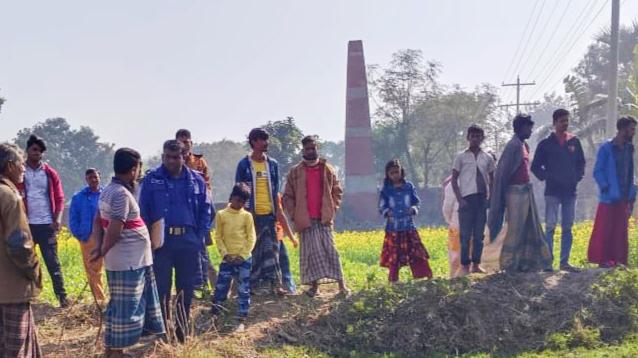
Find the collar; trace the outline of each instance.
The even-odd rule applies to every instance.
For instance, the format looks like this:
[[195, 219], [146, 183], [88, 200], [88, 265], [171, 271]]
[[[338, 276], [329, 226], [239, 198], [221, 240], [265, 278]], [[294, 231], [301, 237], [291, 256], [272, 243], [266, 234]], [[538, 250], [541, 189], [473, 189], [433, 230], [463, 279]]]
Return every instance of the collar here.
[[129, 192], [134, 193], [135, 188], [134, 187], [131, 183], [126, 182], [114, 176], [113, 178], [112, 176], [112, 183], [124, 186]]
[[181, 175], [176, 178], [173, 177], [166, 169], [163, 164], [160, 167], [159, 171], [161, 175], [167, 179], [174, 179], [172, 180], [179, 179], [184, 179], [187, 177], [188, 173], [188, 169], [186, 165], [183, 165]]
[[45, 169], [45, 165], [43, 161], [42, 162], [41, 160], [36, 168], [32, 168], [30, 165], [26, 164], [25, 165], [26, 169], [33, 171], [43, 170]]
[[325, 165], [327, 161], [325, 158], [323, 158], [319, 157], [316, 161], [312, 162], [310, 162], [304, 159], [302, 159], [301, 163], [306, 167], [312, 168], [316, 167], [320, 165]]
[[15, 184], [8, 178], [4, 176], [0, 175], [0, 182], [5, 185], [9, 186], [13, 191], [18, 192], [18, 190]]
[[83, 190], [84, 193], [89, 194], [98, 194], [102, 192], [103, 188], [102, 186], [98, 187], [98, 191], [96, 192], [91, 191], [90, 187], [88, 186], [86, 186]]
[[226, 208], [227, 208], [230, 213], [237, 214], [243, 211], [244, 209], [245, 208], [241, 208], [238, 210], [232, 208], [230, 203], [228, 203]]

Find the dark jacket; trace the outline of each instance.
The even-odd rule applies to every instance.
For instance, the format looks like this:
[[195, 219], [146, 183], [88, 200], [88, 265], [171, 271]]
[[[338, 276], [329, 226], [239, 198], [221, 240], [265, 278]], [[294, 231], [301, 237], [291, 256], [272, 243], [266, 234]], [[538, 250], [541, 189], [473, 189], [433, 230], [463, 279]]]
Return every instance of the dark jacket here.
[[583, 150], [579, 139], [575, 136], [567, 140], [564, 146], [561, 146], [554, 132], [538, 144], [531, 167], [531, 170], [538, 179], [542, 181], [546, 181], [545, 195], [558, 197], [571, 196], [575, 196], [577, 185], [583, 178], [586, 164]]
[[88, 240], [92, 230], [93, 220], [98, 208], [99, 199], [102, 188], [99, 189], [98, 192], [93, 192], [88, 186], [74, 195], [71, 201], [69, 216], [69, 227], [73, 235], [79, 240], [83, 242], [89, 241]]
[[[628, 170], [630, 174], [628, 198], [622, 198], [620, 185], [617, 174], [615, 157], [613, 151], [613, 142], [610, 140], [601, 145], [598, 151], [593, 173], [593, 176], [599, 188], [599, 202], [609, 204], [616, 203], [622, 200], [627, 200], [631, 202], [635, 201], [636, 195], [636, 187], [633, 183], [634, 175], [633, 160], [630, 161]], [[633, 158], [633, 145], [631, 151]]]
[[[256, 180], [252, 168], [250, 156], [246, 156], [238, 163], [235, 180], [237, 183], [242, 182], [247, 184], [251, 190], [251, 196], [249, 201], [246, 209], [254, 213], [255, 204], [254, 185]], [[276, 204], [278, 199], [279, 185], [279, 173], [277, 161], [269, 157], [266, 157], [266, 169], [269, 174], [271, 201], [273, 207], [272, 210], [274, 215], [277, 211], [277, 206]]]

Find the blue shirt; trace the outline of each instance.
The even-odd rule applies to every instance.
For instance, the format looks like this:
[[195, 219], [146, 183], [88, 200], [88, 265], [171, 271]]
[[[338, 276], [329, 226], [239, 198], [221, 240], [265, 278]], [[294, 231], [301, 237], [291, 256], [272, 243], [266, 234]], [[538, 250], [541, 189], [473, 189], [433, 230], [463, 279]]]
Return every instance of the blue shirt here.
[[[202, 176], [184, 165], [181, 175], [177, 178], [173, 178], [166, 170], [163, 165], [147, 173], [142, 183], [140, 194], [140, 206], [142, 217], [148, 226], [160, 219], [164, 219], [166, 228], [173, 227], [187, 227], [187, 234], [178, 236], [180, 240], [186, 241], [197, 246], [203, 246], [205, 234], [210, 230], [212, 219], [212, 204], [206, 192], [206, 185]], [[174, 238], [166, 232], [167, 244]]]
[[416, 230], [413, 219], [413, 216], [417, 214], [420, 201], [415, 188], [411, 182], [405, 181], [401, 187], [397, 188], [390, 182], [385, 182], [380, 194], [379, 207], [380, 212], [384, 217], [391, 209], [392, 213], [392, 218], [387, 218], [386, 231], [398, 232]]
[[74, 236], [79, 240], [83, 242], [89, 241], [88, 240], [92, 230], [93, 220], [98, 209], [99, 198], [102, 191], [102, 187], [96, 192], [94, 192], [87, 186], [72, 197], [70, 208], [69, 221], [69, 228]]

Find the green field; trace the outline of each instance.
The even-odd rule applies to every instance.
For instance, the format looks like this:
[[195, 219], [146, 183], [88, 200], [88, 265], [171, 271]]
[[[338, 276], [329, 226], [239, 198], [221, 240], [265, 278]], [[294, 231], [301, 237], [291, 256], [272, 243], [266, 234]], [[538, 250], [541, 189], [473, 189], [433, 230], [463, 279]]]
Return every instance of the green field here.
[[[451, 281], [446, 279], [448, 274], [447, 249], [447, 228], [423, 228], [418, 231], [430, 254], [430, 262], [436, 281], [412, 281], [408, 268], [402, 271], [400, 280], [408, 283], [395, 286], [387, 284], [387, 271], [378, 265], [383, 239], [383, 231], [353, 232], [339, 232], [335, 238], [348, 284], [355, 293], [351, 300], [343, 301], [342, 317], [335, 318], [333, 313], [327, 315], [328, 325], [340, 326], [345, 336], [344, 351], [327, 348], [317, 340], [295, 344], [266, 342], [261, 338], [250, 343], [250, 354], [245, 354], [246, 341], [228, 333], [201, 333], [191, 344], [174, 351], [166, 347], [150, 356], [186, 356], [191, 357], [230, 356], [307, 357], [335, 355], [357, 357], [372, 356], [366, 349], [367, 342], [374, 342], [371, 331], [386, 323], [391, 324], [396, 314], [409, 305], [436, 305], [437, 300], [446, 300], [471, 293], [477, 282], [493, 280], [498, 285], [500, 275]], [[632, 269], [603, 275], [590, 287], [597, 287], [598, 296], [594, 300], [598, 306], [584, 307], [573, 316], [583, 317], [592, 323], [592, 327], [570, 323], [565, 329], [544, 338], [538, 349], [516, 349], [513, 355], [527, 357], [631, 357], [638, 356], [638, 311], [638, 272]], [[64, 230], [59, 237], [59, 251], [66, 287], [72, 301], [91, 304], [91, 299], [84, 275], [79, 244]], [[302, 295], [293, 297], [277, 304], [276, 321], [293, 318], [305, 320], [334, 302], [328, 296], [314, 301]], [[597, 321], [592, 313], [601, 308], [600, 301], [616, 301], [615, 311], [621, 310], [628, 319], [622, 326], [623, 332], [612, 340], [604, 339], [606, 328]], [[594, 268], [586, 262], [586, 253], [592, 222], [583, 222], [574, 227], [574, 240], [571, 263], [579, 267]], [[268, 303], [269, 298], [256, 298], [254, 324], [257, 333], [272, 316], [262, 310]], [[638, 243], [638, 232], [632, 219], [630, 234], [630, 264], [637, 262], [636, 247]], [[44, 290], [39, 300], [45, 304], [56, 304], [48, 275], [44, 273]], [[46, 340], [58, 336], [54, 326], [57, 313], [41, 330]], [[287, 243], [290, 253], [292, 270], [298, 282], [298, 251]], [[500, 351], [496, 346], [493, 352], [480, 349], [464, 356], [487, 357]], [[398, 357], [411, 356], [388, 350], [382, 357]], [[219, 258], [215, 248], [210, 247], [212, 262], [219, 264]], [[267, 329], [286, 329], [286, 324], [281, 323]], [[66, 349], [61, 342], [54, 350], [56, 354]], [[93, 339], [84, 339], [79, 344], [86, 347]], [[435, 301], [408, 303], [415, 298]], [[560, 245], [557, 232], [555, 248], [557, 256]], [[321, 318], [317, 327], [308, 329], [320, 330]]]

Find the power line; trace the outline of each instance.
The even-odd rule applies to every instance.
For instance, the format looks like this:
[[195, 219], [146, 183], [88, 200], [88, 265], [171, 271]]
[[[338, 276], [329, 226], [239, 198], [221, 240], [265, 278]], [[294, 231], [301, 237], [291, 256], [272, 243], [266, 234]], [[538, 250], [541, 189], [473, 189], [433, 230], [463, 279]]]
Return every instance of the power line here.
[[520, 65], [526, 52], [527, 46], [532, 38], [541, 15], [542, 15], [543, 10], [546, 0], [543, 0], [543, 3], [541, 4], [541, 8], [537, 16], [531, 31], [524, 45], [523, 46], [523, 51], [520, 56], [514, 71], [513, 74], [515, 74], [519, 72]]
[[[550, 68], [550, 64], [560, 61], [562, 56], [559, 56], [566, 45], [569, 39], [573, 37], [577, 32], [576, 30], [582, 26], [590, 15], [594, 8], [593, 5], [595, 5], [596, 0], [590, 0], [581, 11], [574, 22], [573, 22], [559, 46], [553, 51], [554, 55], [548, 62], [548, 65], [543, 68], [546, 71], [541, 70], [541, 73], [538, 74], [538, 77], [542, 77], [548, 73], [546, 68]], [[586, 11], [589, 14], [584, 15]]]
[[534, 14], [537, 6], [540, 0], [536, 0], [533, 8], [522, 35], [520, 40], [519, 40], [517, 48], [508, 66], [503, 79], [502, 82], [505, 82], [511, 69], [513, 64], [517, 57], [521, 47], [523, 40], [528, 29]]
[[523, 56], [524, 58], [523, 64], [521, 66], [521, 71], [526, 68], [526, 67], [529, 62], [530, 58], [534, 55], [538, 45], [540, 41], [544, 36], [546, 31], [549, 26], [548, 26], [553, 18], [557, 7], [560, 1], [555, 1], [554, 6], [551, 11], [549, 16], [546, 18], [548, 19], [544, 26], [543, 26], [540, 34], [537, 38], [530, 50], [528, 56]]
[[[580, 31], [580, 35], [573, 41], [572, 41], [571, 45], [565, 53], [563, 57], [568, 55], [572, 50], [585, 33], [586, 31], [600, 15], [610, 0], [606, 0], [594, 17], [585, 28]], [[533, 94], [534, 97], [539, 90], [544, 88], [543, 86], [560, 63], [561, 63], [559, 60], [549, 73], [543, 80], [537, 89]], [[549, 88], [553, 88], [562, 78], [560, 78]]]
[[532, 78], [532, 76], [537, 67], [547, 50], [549, 46], [549, 45], [553, 40], [555, 36], [558, 32], [558, 27], [562, 22], [570, 6], [573, 0], [569, 0], [569, 1], [563, 11], [557, 23], [556, 28], [552, 33], [549, 39], [545, 44], [545, 46], [540, 53], [541, 55], [537, 57], [537, 60], [530, 71], [528, 77]]

